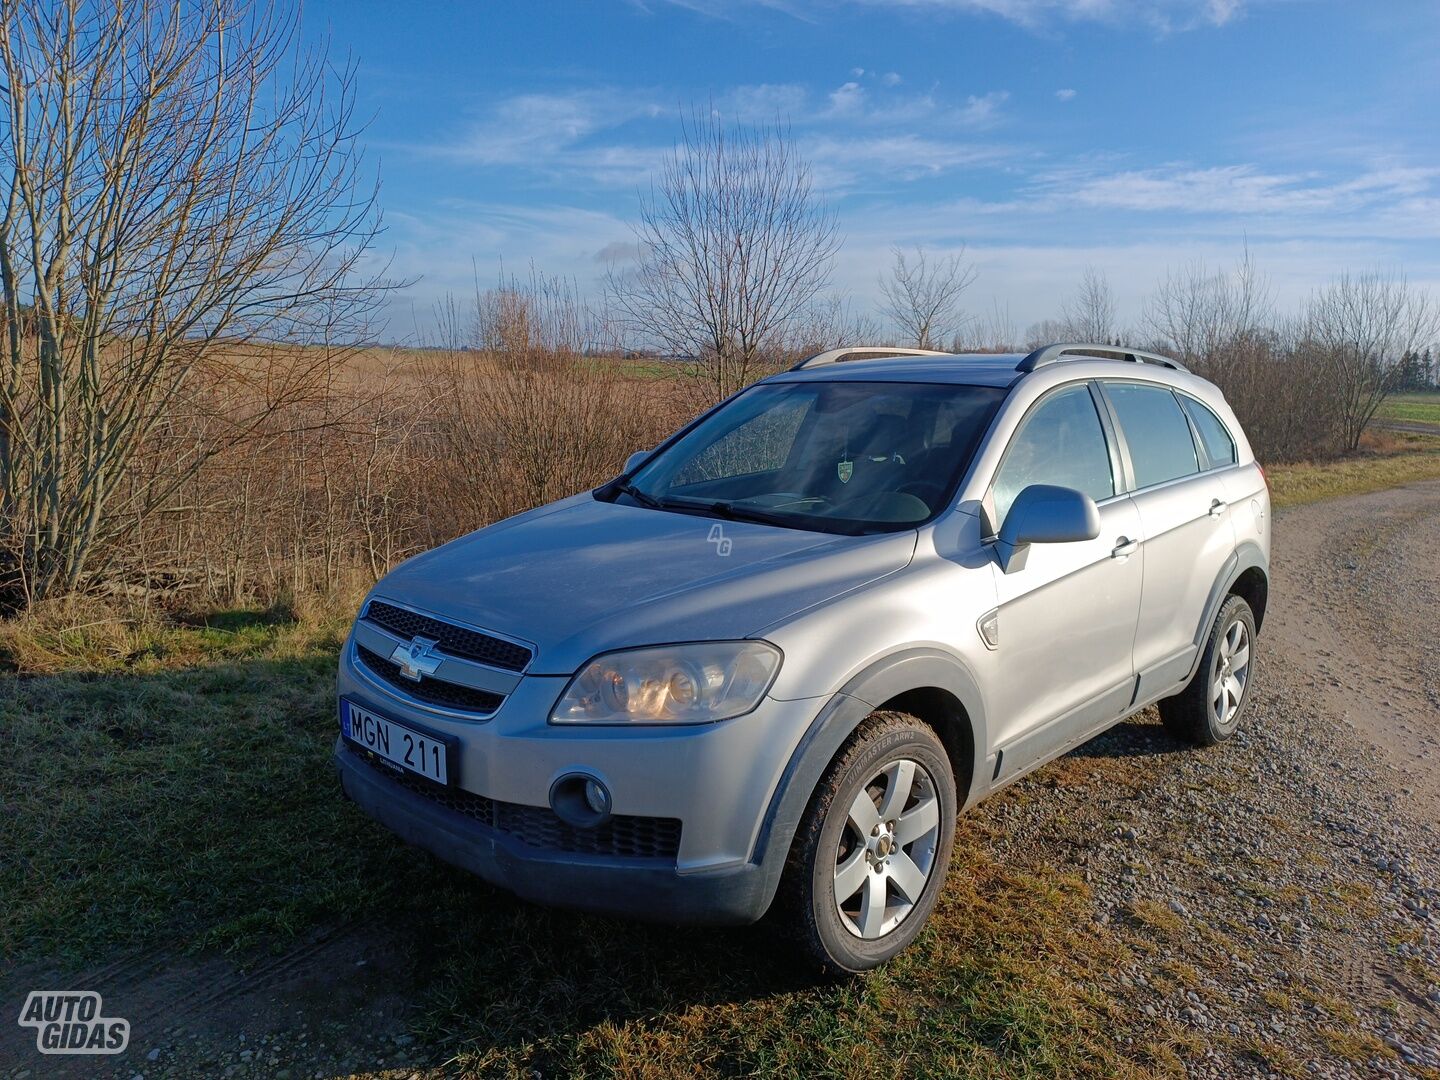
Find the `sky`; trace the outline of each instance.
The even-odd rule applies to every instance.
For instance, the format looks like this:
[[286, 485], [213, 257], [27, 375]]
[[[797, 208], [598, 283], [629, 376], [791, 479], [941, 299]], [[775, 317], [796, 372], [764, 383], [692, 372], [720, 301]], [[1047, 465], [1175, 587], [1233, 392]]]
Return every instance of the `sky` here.
[[1165, 275], [1197, 260], [1221, 270], [1249, 251], [1282, 307], [1295, 306], [1337, 272], [1381, 268], [1440, 291], [1440, 2], [1428, 0], [536, 0], [392, 5], [374, 0], [307, 0], [304, 32], [355, 63], [367, 161], [379, 169], [385, 228], [376, 249], [411, 285], [391, 300], [387, 340], [432, 338], [436, 302], [448, 292], [464, 296], [506, 271], [566, 276], [586, 295], [599, 297], [607, 266], [635, 258], [632, 224], [651, 179], [679, 136], [682, 112], [699, 105], [744, 123], [786, 122], [843, 237], [831, 281], [856, 313], [872, 312], [895, 244], [942, 255], [963, 250], [978, 272], [963, 304], [972, 315], [1004, 310], [1019, 329], [1056, 314], [1090, 265], [1109, 278], [1123, 325], [1140, 326], [1145, 298]]

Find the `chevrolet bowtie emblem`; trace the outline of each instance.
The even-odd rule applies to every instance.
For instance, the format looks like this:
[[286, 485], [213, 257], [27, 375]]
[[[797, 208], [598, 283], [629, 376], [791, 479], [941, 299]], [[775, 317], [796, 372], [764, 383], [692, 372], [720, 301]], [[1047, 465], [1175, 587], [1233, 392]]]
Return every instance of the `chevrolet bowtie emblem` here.
[[398, 645], [392, 653], [390, 659], [400, 666], [401, 674], [414, 681], [420, 681], [423, 676], [433, 675], [443, 658], [434, 651], [439, 643], [435, 640], [417, 636], [407, 644]]

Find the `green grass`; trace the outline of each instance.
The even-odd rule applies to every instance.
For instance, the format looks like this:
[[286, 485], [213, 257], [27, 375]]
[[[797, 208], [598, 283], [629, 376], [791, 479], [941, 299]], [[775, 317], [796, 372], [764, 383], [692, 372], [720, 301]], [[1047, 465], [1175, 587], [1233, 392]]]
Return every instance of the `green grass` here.
[[1377, 414], [1381, 418], [1432, 424], [1440, 426], [1440, 392], [1399, 394], [1390, 397], [1382, 404]]

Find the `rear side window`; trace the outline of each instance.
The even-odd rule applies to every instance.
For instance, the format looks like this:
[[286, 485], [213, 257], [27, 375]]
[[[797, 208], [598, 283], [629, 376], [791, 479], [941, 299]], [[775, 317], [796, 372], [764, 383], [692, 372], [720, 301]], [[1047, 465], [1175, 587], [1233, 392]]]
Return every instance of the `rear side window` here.
[[1211, 468], [1235, 464], [1237, 458], [1235, 443], [1222, 421], [1207, 407], [1195, 399], [1181, 396], [1182, 404], [1198, 431]]
[[1088, 387], [1082, 384], [1056, 391], [1031, 412], [1012, 441], [992, 487], [996, 527], [1003, 522], [1015, 498], [1027, 486], [1041, 483], [1077, 489], [1098, 501], [1116, 494], [1105, 436]]
[[1137, 488], [1144, 488], [1199, 472], [1198, 459], [1190, 427], [1174, 394], [1165, 387], [1131, 383], [1106, 383], [1105, 390], [1115, 409], [1129, 450]]

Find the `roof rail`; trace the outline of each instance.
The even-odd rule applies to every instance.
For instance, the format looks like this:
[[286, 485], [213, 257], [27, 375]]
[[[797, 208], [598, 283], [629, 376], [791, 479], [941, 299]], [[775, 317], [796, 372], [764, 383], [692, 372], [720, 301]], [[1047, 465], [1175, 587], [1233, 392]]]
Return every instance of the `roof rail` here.
[[790, 369], [794, 371], [856, 359], [873, 358], [939, 356], [948, 356], [953, 354], [947, 352], [914, 348], [885, 346], [867, 346], [838, 348], [816, 354], [803, 360]]
[[1025, 357], [1017, 367], [1016, 371], [1029, 372], [1043, 366], [1058, 362], [1067, 354], [1075, 353], [1098, 358], [1117, 357], [1124, 361], [1153, 364], [1179, 371], [1187, 370], [1181, 363], [1171, 358], [1158, 354], [1115, 345], [1084, 343], [1055, 343], [1038, 348]]

